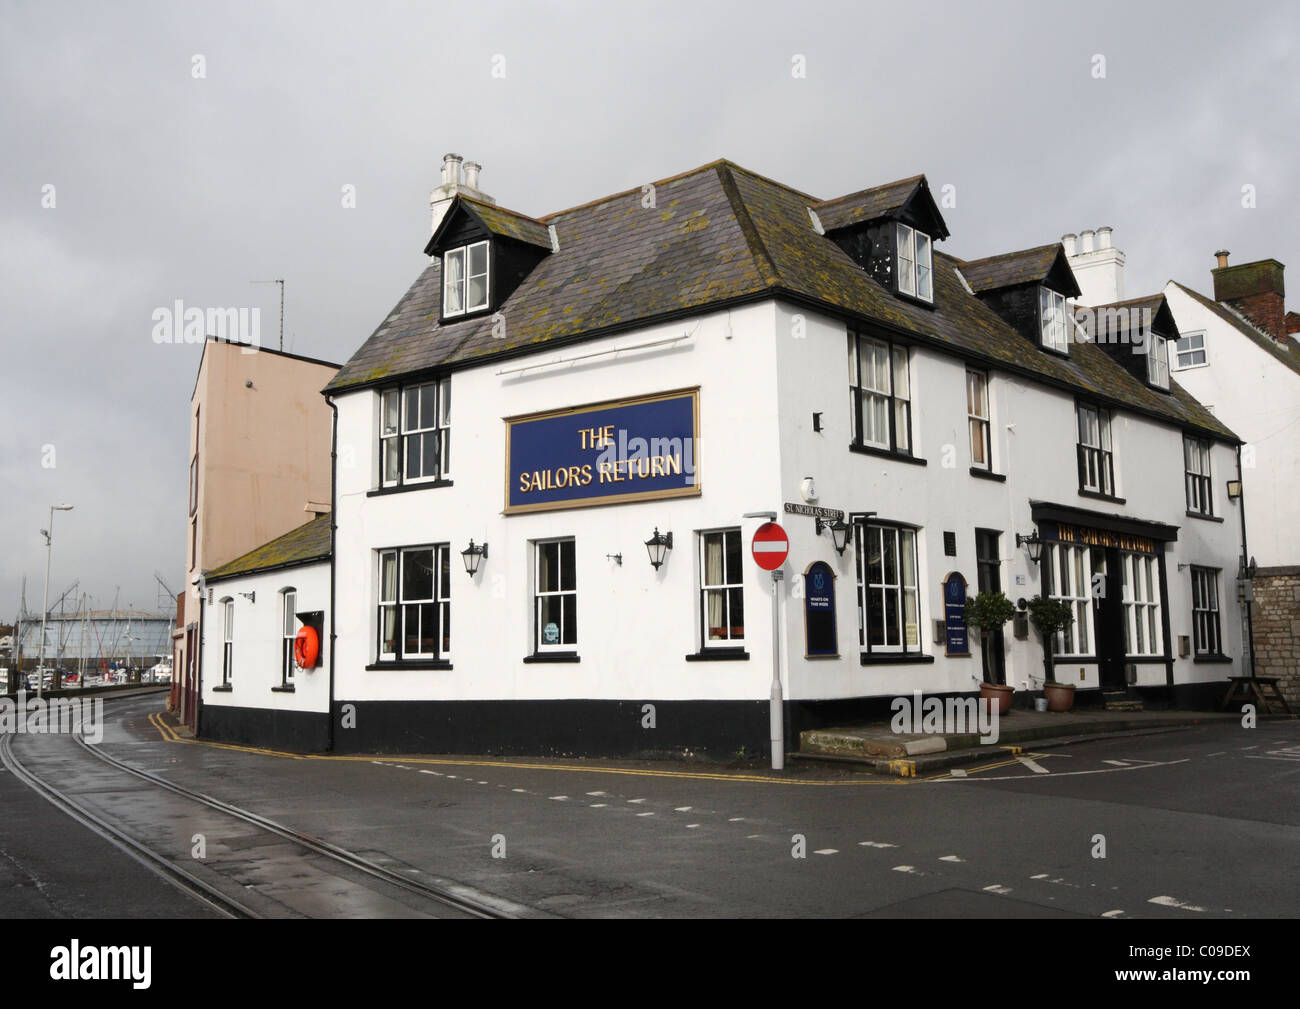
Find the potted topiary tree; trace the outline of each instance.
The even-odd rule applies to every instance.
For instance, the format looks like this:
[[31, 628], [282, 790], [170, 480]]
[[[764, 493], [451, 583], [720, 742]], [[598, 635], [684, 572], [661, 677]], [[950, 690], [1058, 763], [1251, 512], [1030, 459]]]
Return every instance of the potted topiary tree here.
[[[1052, 662], [1055, 634], [1074, 623], [1074, 615], [1069, 603], [1039, 595], [1028, 601], [1029, 618], [1043, 638], [1046, 663], [1049, 670], [1055, 670]], [[1070, 710], [1074, 697], [1075, 685], [1059, 683], [1054, 679], [1054, 673], [1050, 673], [1043, 685], [1049, 711], [1062, 712]]]
[[964, 619], [967, 626], [976, 627], [980, 632], [983, 680], [980, 687], [981, 699], [996, 703], [999, 714], [1006, 714], [1010, 708], [1013, 690], [1010, 686], [992, 682], [990, 672], [989, 640], [991, 633], [1005, 625], [1016, 614], [1015, 606], [1002, 592], [978, 593], [968, 599], [965, 606]]

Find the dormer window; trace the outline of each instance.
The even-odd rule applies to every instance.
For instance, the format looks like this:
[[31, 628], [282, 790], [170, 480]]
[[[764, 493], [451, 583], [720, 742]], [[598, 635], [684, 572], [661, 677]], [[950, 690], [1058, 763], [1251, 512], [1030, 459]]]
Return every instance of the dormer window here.
[[1039, 287], [1040, 297], [1041, 341], [1043, 347], [1064, 354], [1068, 354], [1068, 323], [1066, 300], [1064, 296], [1046, 287]]
[[928, 235], [902, 223], [896, 223], [897, 235], [898, 291], [927, 302], [933, 302], [931, 240]]
[[449, 318], [489, 308], [488, 261], [488, 241], [482, 241], [445, 252], [443, 256], [443, 318]]
[[1167, 391], [1169, 387], [1169, 364], [1166, 338], [1153, 333], [1149, 335], [1147, 358], [1147, 375], [1148, 381], [1152, 386]]

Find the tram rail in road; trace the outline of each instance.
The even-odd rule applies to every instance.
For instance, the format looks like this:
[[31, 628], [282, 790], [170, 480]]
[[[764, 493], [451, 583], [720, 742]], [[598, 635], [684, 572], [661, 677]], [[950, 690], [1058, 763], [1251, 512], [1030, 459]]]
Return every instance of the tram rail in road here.
[[[311, 883], [276, 879], [274, 898], [257, 893], [258, 887], [231, 877], [247, 869], [235, 859], [208, 858], [195, 862], [195, 871], [136, 836], [51, 783], [51, 776], [67, 780], [67, 749], [52, 762], [64, 764], [64, 773], [56, 776], [39, 773], [41, 759], [24, 754], [35, 769], [15, 755], [12, 735], [0, 735], [0, 761], [15, 777], [78, 822], [105, 839], [208, 908], [230, 918], [274, 917], [277, 906], [291, 914], [338, 916], [324, 906], [340, 880], [352, 884], [350, 890], [372, 890], [375, 900], [391, 908], [396, 890], [406, 913], [439, 917], [499, 918], [554, 917], [547, 913], [488, 895], [446, 880], [425, 881], [413, 879], [355, 853], [265, 817], [188, 788], [131, 765], [86, 742], [79, 729], [71, 734], [28, 737], [32, 742], [72, 739], [78, 758], [87, 754], [119, 776], [131, 777], [201, 807], [207, 823], [226, 824], [228, 837], [247, 833], [246, 824], [316, 858], [317, 876], [330, 876], [333, 886], [312, 891]], [[302, 875], [303, 862], [294, 860], [295, 877]], [[232, 896], [227, 889], [236, 889], [249, 896], [245, 899]], [[205, 833], [215, 838], [223, 833], [209, 829]]]

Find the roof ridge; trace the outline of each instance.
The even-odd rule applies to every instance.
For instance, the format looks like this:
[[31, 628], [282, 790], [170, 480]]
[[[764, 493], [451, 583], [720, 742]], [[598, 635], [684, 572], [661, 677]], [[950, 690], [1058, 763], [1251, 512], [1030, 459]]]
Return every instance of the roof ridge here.
[[633, 194], [640, 193], [645, 185], [660, 186], [697, 174], [701, 173], [725, 163], [725, 159], [718, 158], [711, 162], [674, 175], [610, 194], [576, 205], [540, 216], [536, 220], [540, 223], [549, 223], [555, 218], [589, 208]]
[[827, 205], [850, 199], [880, 190], [909, 183], [918, 183], [926, 178], [923, 172], [915, 175], [867, 187], [842, 195], [819, 201], [817, 205]]
[[966, 266], [975, 266], [990, 261], [1020, 255], [1026, 255], [1030, 253], [1039, 252], [1048, 248], [1061, 247], [1061, 243], [1058, 241], [1046, 243], [1042, 245], [981, 257], [977, 259], [961, 260]]
[[494, 211], [521, 218], [534, 223], [543, 224], [540, 219], [516, 210], [482, 200], [462, 194], [456, 194], [464, 201]]
[[738, 189], [732, 176], [732, 166], [725, 160], [715, 167], [715, 171], [740, 229], [761, 276], [768, 287], [774, 287], [781, 281], [773, 261], [762, 241], [761, 236]]

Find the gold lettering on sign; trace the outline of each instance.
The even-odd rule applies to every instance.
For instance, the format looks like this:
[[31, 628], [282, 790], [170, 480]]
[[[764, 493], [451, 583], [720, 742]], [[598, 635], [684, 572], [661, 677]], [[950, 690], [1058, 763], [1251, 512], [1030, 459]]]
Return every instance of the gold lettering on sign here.
[[1156, 550], [1155, 541], [1148, 538], [1084, 527], [1062, 524], [1058, 524], [1058, 539], [1063, 542], [1077, 543], [1106, 548], [1115, 548], [1127, 551], [1154, 554]]

